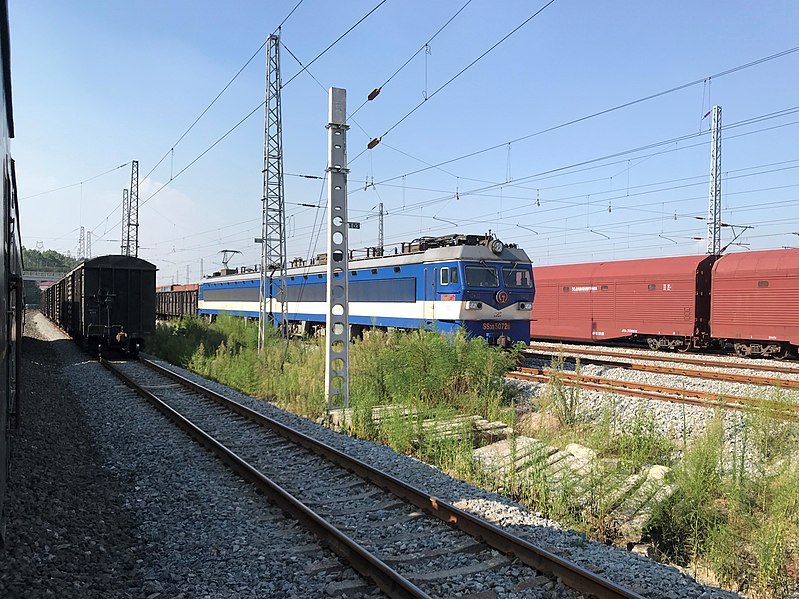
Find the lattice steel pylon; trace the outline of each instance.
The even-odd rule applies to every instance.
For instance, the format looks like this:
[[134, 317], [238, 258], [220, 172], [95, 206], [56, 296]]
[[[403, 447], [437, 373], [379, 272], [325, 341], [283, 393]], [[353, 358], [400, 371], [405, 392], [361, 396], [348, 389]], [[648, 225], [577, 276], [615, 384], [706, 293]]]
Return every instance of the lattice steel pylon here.
[[128, 236], [129, 242], [129, 250], [127, 255], [138, 256], [139, 243], [138, 242], [138, 229], [139, 225], [138, 221], [139, 203], [139, 164], [137, 160], [132, 161], [131, 181], [129, 193], [129, 232]]
[[87, 259], [91, 259], [92, 255], [92, 232], [88, 230], [86, 238], [86, 257]]
[[130, 211], [129, 194], [127, 189], [123, 189], [122, 210], [122, 233], [120, 255], [129, 255], [128, 251], [129, 245], [129, 229], [128, 225], [130, 217]]
[[260, 239], [262, 246], [259, 303], [259, 326], [258, 347], [262, 349], [266, 335], [266, 328], [275, 322], [276, 299], [280, 310], [280, 327], [284, 337], [288, 338], [288, 305], [286, 293], [286, 252], [284, 187], [282, 141], [282, 125], [280, 91], [281, 85], [279, 51], [279, 35], [272, 34], [267, 39], [266, 86], [262, 212], [262, 234]]
[[77, 254], [78, 261], [86, 259], [85, 250], [85, 236], [86, 232], [84, 226], [80, 226], [80, 231]]
[[720, 106], [714, 106], [712, 113], [712, 131], [709, 198], [707, 224], [707, 255], [718, 255], [721, 250], [721, 133], [722, 111]]
[[379, 202], [379, 210], [378, 214], [379, 218], [378, 243], [379, 251], [379, 255], [382, 256], [384, 252], [384, 207], [383, 202]]

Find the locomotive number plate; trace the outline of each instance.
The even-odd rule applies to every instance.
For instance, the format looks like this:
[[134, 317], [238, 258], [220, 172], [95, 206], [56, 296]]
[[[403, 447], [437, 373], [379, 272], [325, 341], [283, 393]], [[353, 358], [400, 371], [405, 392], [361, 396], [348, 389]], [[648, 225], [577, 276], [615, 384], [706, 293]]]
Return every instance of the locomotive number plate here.
[[482, 330], [491, 331], [511, 331], [511, 326], [510, 322], [498, 321], [500, 322], [482, 322]]

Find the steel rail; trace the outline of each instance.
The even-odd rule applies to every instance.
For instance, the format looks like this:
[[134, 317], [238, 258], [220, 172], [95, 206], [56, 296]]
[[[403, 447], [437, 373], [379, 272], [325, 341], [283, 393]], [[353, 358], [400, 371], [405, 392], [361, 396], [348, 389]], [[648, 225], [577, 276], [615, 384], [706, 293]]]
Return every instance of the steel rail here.
[[521, 367], [505, 376], [518, 380], [548, 383], [554, 375], [569, 386], [579, 386], [585, 389], [622, 395], [675, 403], [680, 403], [697, 406], [767, 413], [776, 417], [792, 420], [799, 420], [799, 405], [792, 405], [785, 408], [763, 399], [675, 388], [573, 373], [557, 372], [551, 369]]
[[[760, 386], [774, 386], [786, 389], [799, 389], [799, 380], [786, 379], [724, 372], [719, 372], [668, 366], [662, 366], [591, 357], [589, 353], [587, 358], [580, 358], [584, 363], [629, 369], [639, 371], [663, 374], [668, 374], [702, 379], [749, 384]], [[525, 351], [526, 355], [533, 358], [551, 358], [556, 354], [545, 352]], [[630, 360], [638, 359], [647, 360], [647, 358], [629, 356]], [[564, 358], [574, 361], [577, 357], [567, 356]]]
[[[680, 363], [741, 370], [745, 369], [779, 373], [799, 375], [799, 366], [772, 364], [744, 364], [726, 361], [722, 359], [712, 359], [695, 356], [667, 354], [659, 356], [644, 354], [635, 356], [622, 351], [604, 348], [588, 349], [558, 344], [550, 344], [535, 342], [525, 352], [545, 351], [556, 353], [566, 353], [580, 355], [594, 355], [632, 359], [638, 359], [647, 361]], [[639, 353], [652, 350], [643, 350], [628, 348], [632, 351]]]
[[279, 434], [288, 440], [303, 447], [387, 491], [505, 554], [513, 555], [523, 563], [542, 572], [560, 578], [565, 584], [581, 593], [587, 593], [603, 599], [644, 599], [640, 595], [568, 560], [544, 549], [489, 522], [412, 486], [332, 447], [223, 396], [204, 386], [194, 382], [146, 358], [140, 357], [139, 361], [182, 385]]
[[100, 358], [100, 363], [202, 446], [214, 453], [229, 467], [246, 481], [252, 484], [282, 510], [291, 515], [363, 576], [371, 580], [390, 597], [406, 599], [432, 599], [426, 593], [317, 514], [277, 484], [168, 405], [151, 392], [144, 388], [107, 360]]

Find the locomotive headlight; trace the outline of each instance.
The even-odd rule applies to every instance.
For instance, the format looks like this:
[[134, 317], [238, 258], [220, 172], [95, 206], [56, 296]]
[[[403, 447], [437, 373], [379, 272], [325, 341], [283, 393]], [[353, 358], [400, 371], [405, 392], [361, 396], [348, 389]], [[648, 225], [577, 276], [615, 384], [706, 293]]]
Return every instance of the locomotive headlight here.
[[466, 309], [469, 310], [478, 310], [482, 309], [483, 305], [482, 302], [478, 301], [469, 301], [467, 302], [466, 303]]
[[501, 254], [504, 249], [504, 243], [498, 239], [494, 239], [490, 244], [490, 250], [497, 255]]
[[532, 310], [532, 302], [519, 302], [518, 305], [518, 309], [524, 311]]

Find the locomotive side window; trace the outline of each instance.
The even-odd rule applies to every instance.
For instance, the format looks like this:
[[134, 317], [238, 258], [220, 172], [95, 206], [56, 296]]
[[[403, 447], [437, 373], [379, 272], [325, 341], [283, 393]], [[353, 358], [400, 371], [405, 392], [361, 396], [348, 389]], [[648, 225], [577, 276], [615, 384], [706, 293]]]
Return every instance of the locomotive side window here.
[[457, 267], [450, 267], [450, 282], [453, 284], [458, 284], [459, 282], [459, 278], [458, 271]]
[[758, 281], [758, 287], [763, 288], [765, 288], [769, 286], [769, 282], [766, 280], [760, 280], [762, 281]]
[[528, 289], [532, 288], [532, 283], [531, 272], [528, 270], [515, 267], [506, 267], [502, 269], [503, 275], [503, 280], [506, 287], [511, 288], [519, 288]]
[[499, 279], [497, 269], [493, 267], [472, 265], [465, 267], [466, 286], [471, 287], [499, 287]]
[[445, 267], [444, 267], [440, 269], [440, 283], [443, 287], [449, 284], [449, 269]]

